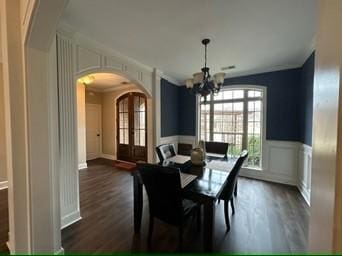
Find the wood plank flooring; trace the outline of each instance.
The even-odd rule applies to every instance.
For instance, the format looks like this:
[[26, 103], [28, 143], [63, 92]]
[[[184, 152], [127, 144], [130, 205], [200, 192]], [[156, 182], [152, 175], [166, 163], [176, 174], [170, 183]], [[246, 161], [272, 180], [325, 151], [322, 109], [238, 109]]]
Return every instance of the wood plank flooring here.
[[8, 249], [6, 243], [8, 240], [8, 232], [9, 228], [8, 217], [8, 190], [6, 189], [2, 189], [4, 190], [0, 190], [0, 253], [3, 252], [8, 252]]
[[[236, 202], [236, 214], [231, 217], [231, 231], [226, 234], [223, 210], [223, 203], [217, 205], [216, 216], [214, 252], [302, 252], [306, 250], [309, 214], [307, 205], [295, 187], [243, 178], [240, 178], [238, 196]], [[63, 246], [66, 252], [92, 252], [96, 253], [103, 252], [147, 252], [146, 240], [148, 225], [148, 203], [146, 193], [144, 197], [144, 208], [141, 234], [134, 235], [133, 228], [133, 201], [132, 178], [128, 172], [116, 170], [108, 165], [108, 161], [95, 160], [89, 163], [89, 168], [80, 172], [80, 196], [82, 220], [75, 224], [63, 230], [62, 234]], [[178, 233], [176, 229], [163, 223], [156, 222], [151, 250], [155, 252], [177, 252]], [[202, 252], [202, 232], [197, 230], [196, 221], [192, 221], [187, 227], [184, 237], [184, 252]]]
[[[308, 231], [309, 212], [308, 207], [295, 187], [260, 181], [240, 177], [238, 196], [236, 202], [236, 214], [231, 217], [231, 229], [230, 233], [225, 233], [225, 225], [223, 211], [223, 203], [218, 204], [216, 210], [216, 221], [214, 237], [214, 252], [302, 252], [306, 251], [306, 243]], [[80, 170], [80, 196], [82, 220], [62, 230], [62, 243], [66, 252], [86, 252], [90, 253], [109, 252], [149, 252], [146, 245], [148, 222], [148, 205], [147, 196], [144, 194], [144, 207], [142, 227], [140, 234], [135, 235], [133, 231], [133, 199], [132, 178], [129, 172], [117, 170], [110, 166], [111, 161], [101, 160], [90, 161], [88, 169]], [[151, 251], [158, 252], [176, 252], [178, 239], [177, 229], [156, 221]], [[202, 252], [202, 231], [197, 231], [196, 220], [189, 223], [184, 234], [184, 252]], [[6, 245], [8, 228], [7, 203], [7, 190], [1, 190], [0, 195], [0, 251], [6, 251]]]

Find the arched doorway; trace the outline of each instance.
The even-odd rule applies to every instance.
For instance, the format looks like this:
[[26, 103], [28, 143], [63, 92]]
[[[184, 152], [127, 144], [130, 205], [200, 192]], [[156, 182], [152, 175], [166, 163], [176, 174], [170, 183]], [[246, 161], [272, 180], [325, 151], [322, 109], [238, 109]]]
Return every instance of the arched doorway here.
[[142, 93], [136, 92], [130, 92], [125, 94], [118, 98], [116, 103], [117, 115], [117, 156], [118, 160], [130, 161], [132, 162], [143, 161], [147, 161], [147, 100], [146, 96]]

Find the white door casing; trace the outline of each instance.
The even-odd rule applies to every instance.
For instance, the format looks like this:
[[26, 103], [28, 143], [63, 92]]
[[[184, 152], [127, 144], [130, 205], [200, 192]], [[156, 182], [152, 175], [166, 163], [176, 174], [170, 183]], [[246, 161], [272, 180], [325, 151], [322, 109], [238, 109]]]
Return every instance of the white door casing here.
[[101, 105], [95, 104], [86, 104], [86, 144], [87, 160], [91, 160], [100, 157], [101, 151], [101, 138], [102, 134], [101, 121]]

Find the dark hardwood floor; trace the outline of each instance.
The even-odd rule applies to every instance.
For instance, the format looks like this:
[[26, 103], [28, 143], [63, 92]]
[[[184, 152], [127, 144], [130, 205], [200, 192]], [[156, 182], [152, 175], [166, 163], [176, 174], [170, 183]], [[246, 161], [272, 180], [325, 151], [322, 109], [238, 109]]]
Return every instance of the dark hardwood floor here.
[[[309, 210], [306, 204], [296, 188], [289, 186], [243, 178], [240, 178], [238, 196], [236, 202], [236, 213], [231, 219], [231, 229], [230, 233], [225, 233], [225, 225], [223, 211], [223, 202], [217, 205], [216, 216], [214, 252], [302, 252], [306, 250], [306, 242], [308, 231]], [[140, 234], [134, 236], [133, 227], [133, 215], [132, 178], [128, 172], [117, 170], [110, 166], [111, 161], [101, 160], [89, 161], [89, 168], [80, 171], [80, 196], [82, 220], [62, 230], [62, 243], [66, 252], [86, 252], [90, 253], [109, 252], [149, 252], [146, 245], [148, 222], [148, 207], [147, 196], [144, 195], [144, 207], [142, 229]], [[178, 234], [177, 229], [156, 221], [151, 251], [160, 252], [177, 252]], [[197, 230], [196, 221], [189, 223], [184, 234], [184, 252], [202, 252], [202, 232]], [[0, 252], [7, 251], [6, 245], [8, 228], [7, 197], [7, 190], [0, 190]]]
[[[217, 204], [216, 216], [214, 252], [302, 252], [306, 250], [306, 242], [307, 238], [309, 213], [307, 205], [295, 187], [260, 181], [240, 177], [238, 196], [236, 202], [236, 213], [231, 219], [231, 229], [230, 233], [225, 233], [225, 225], [223, 211], [223, 203]], [[134, 236], [133, 227], [133, 215], [132, 178], [128, 172], [117, 170], [109, 166], [110, 162], [103, 160], [90, 161], [88, 169], [80, 171], [80, 196], [82, 220], [67, 228], [62, 231], [63, 246], [66, 252], [132, 252], [149, 251], [146, 245], [148, 222], [148, 207], [147, 196], [144, 195], [144, 207], [142, 229], [140, 234]], [[151, 251], [160, 252], [177, 252], [178, 236], [177, 229], [156, 221]], [[202, 232], [197, 230], [196, 221], [192, 221], [187, 227], [184, 236], [184, 252], [202, 252]]]
[[0, 190], [0, 253], [7, 252], [8, 252], [8, 249], [6, 243], [8, 240], [8, 232], [9, 228], [8, 217], [8, 190], [6, 189], [2, 189], [4, 190]]

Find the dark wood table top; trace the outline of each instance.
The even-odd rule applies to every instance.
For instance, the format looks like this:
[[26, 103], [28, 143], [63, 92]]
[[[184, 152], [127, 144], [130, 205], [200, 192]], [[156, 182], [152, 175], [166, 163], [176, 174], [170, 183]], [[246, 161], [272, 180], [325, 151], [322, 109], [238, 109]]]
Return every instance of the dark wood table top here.
[[[228, 176], [234, 165], [237, 159], [231, 158], [227, 160], [227, 159], [212, 157], [206, 159], [206, 165], [202, 166], [195, 166], [189, 161], [183, 164], [175, 164], [169, 161], [165, 161], [161, 164], [164, 166], [175, 167], [180, 169], [184, 173], [192, 174], [197, 176], [197, 178], [183, 188], [183, 194], [191, 196], [197, 195], [206, 198], [210, 200], [216, 200], [219, 196], [223, 188]], [[215, 169], [214, 165], [210, 164], [211, 161], [220, 161], [224, 162], [225, 170], [222, 170], [222, 165], [220, 169], [219, 168]]]

